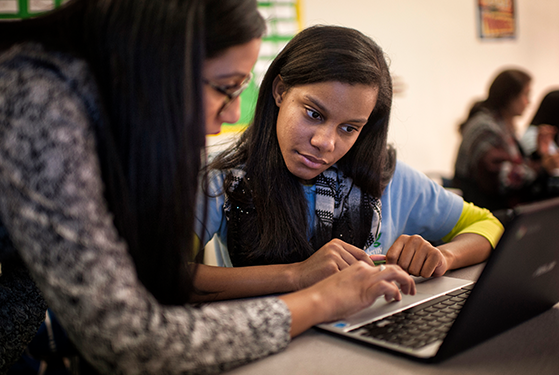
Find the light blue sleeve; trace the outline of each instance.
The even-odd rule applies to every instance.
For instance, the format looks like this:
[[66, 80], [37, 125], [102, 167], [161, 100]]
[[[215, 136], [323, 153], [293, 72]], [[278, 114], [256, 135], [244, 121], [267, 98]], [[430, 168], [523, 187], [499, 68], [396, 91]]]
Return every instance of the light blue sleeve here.
[[463, 198], [445, 189], [420, 172], [398, 160], [394, 175], [384, 192], [381, 199], [382, 205], [382, 224], [380, 237], [374, 245], [373, 253], [385, 254], [396, 239], [403, 234], [412, 235], [417, 234], [428, 240], [439, 240], [451, 231], [458, 221], [463, 207]]
[[[232, 267], [232, 263], [227, 248], [227, 221], [223, 210], [223, 206], [225, 197], [223, 193], [224, 172], [218, 171], [212, 171], [208, 177], [208, 194], [206, 194], [199, 188], [196, 205], [195, 232], [205, 246], [213, 238], [213, 249], [209, 246], [205, 251], [215, 251], [216, 261], [218, 266], [227, 267]], [[205, 199], [207, 202], [207, 211], [205, 221], [205, 225], [203, 225]]]
[[[196, 205], [195, 228], [195, 232], [205, 246], [216, 234], [223, 240], [226, 244], [227, 223], [223, 209], [224, 199], [223, 189], [224, 173], [219, 171], [212, 171], [208, 177], [208, 195], [199, 186]], [[207, 208], [204, 226], [204, 205], [207, 201]]]

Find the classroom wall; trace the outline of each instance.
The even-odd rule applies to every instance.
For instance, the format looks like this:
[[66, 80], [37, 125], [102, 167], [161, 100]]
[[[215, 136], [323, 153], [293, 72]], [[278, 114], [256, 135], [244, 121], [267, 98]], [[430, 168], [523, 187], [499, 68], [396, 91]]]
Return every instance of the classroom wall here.
[[553, 86], [559, 87], [559, 0], [516, 0], [517, 22], [517, 38], [513, 40], [479, 40], [478, 35], [477, 0], [302, 0], [302, 11], [303, 27], [318, 24], [333, 24], [356, 28], [370, 36], [382, 46], [390, 61], [392, 73], [404, 87], [404, 92], [395, 95], [389, 136], [389, 140], [397, 147], [399, 158], [426, 173], [440, 172], [446, 175], [452, 175], [455, 155], [460, 139], [456, 129], [474, 100], [483, 98], [490, 82], [497, 71], [506, 66], [519, 66], [533, 74], [532, 103], [517, 125], [522, 133], [545, 91]]

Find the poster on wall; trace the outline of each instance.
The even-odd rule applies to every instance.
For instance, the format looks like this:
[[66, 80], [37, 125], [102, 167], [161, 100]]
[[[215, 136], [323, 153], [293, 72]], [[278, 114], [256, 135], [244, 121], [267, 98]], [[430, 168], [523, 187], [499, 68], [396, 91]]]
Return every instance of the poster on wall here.
[[230, 132], [235, 133], [244, 130], [252, 118], [260, 84], [266, 71], [274, 58], [301, 28], [301, 0], [258, 0], [258, 9], [266, 21], [267, 25], [267, 33], [263, 38], [259, 56], [253, 71], [254, 78], [249, 87], [241, 94], [241, 116], [239, 120], [236, 124], [223, 124], [222, 129], [222, 133], [226, 133]]
[[[236, 133], [245, 129], [253, 115], [260, 83], [269, 65], [275, 57], [295, 34], [302, 29], [301, 4], [302, 0], [257, 0], [258, 8], [267, 23], [267, 32], [263, 38], [259, 57], [253, 70], [254, 78], [247, 89], [242, 93], [240, 102], [241, 108], [241, 116], [237, 124], [225, 124], [222, 128], [223, 133], [231, 132]], [[61, 6], [66, 0], [0, 0], [0, 19], [22, 19], [34, 17]]]
[[515, 13], [514, 0], [478, 0], [479, 16], [479, 34], [481, 39], [500, 39], [504, 38], [513, 39], [516, 37], [516, 30]]
[[60, 5], [69, 0], [0, 0], [0, 19], [22, 19], [36, 16], [60, 6]]

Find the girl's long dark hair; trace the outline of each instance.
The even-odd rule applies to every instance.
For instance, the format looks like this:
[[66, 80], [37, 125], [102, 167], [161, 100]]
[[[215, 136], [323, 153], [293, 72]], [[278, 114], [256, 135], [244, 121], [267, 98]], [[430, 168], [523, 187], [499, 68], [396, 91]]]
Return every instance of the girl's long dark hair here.
[[530, 123], [532, 125], [540, 125], [545, 124], [554, 126], [559, 129], [559, 90], [554, 90], [547, 93], [542, 100], [539, 107]]
[[194, 244], [194, 218], [197, 176], [201, 163], [201, 151], [205, 144], [202, 80], [201, 73], [205, 58], [215, 57], [228, 48], [262, 36], [266, 25], [258, 12], [255, 0], [187, 0], [75, 0], [68, 3], [58, 10], [38, 19], [12, 23], [0, 26], [0, 34], [6, 35], [2, 27], [18, 33], [18, 38], [4, 44], [28, 40], [38, 41], [48, 48], [70, 52], [86, 60], [95, 76], [101, 94], [100, 117], [94, 121], [106, 198], [119, 233], [126, 241], [140, 280], [161, 303], [180, 304], [187, 302], [193, 289], [193, 268], [188, 265], [197, 250]]
[[[314, 250], [307, 239], [307, 203], [299, 180], [289, 172], [282, 157], [276, 134], [276, 123], [279, 110], [272, 95], [272, 82], [280, 74], [287, 87], [331, 81], [353, 84], [364, 84], [379, 88], [377, 103], [366, 125], [352, 148], [337, 164], [364, 191], [379, 198], [393, 173], [395, 165], [394, 155], [387, 147], [387, 132], [392, 99], [392, 85], [388, 67], [382, 49], [368, 37], [354, 29], [332, 26], [315, 26], [304, 30], [293, 38], [271, 64], [261, 84], [253, 121], [235, 145], [220, 155], [209, 165], [209, 169], [225, 170], [245, 165], [247, 184], [251, 191], [251, 198], [258, 215], [253, 215], [254, 227], [260, 229], [250, 245], [255, 255], [273, 253], [276, 259], [281, 259], [284, 254], [300, 253], [303, 259], [309, 256]], [[232, 179], [230, 175], [225, 182], [224, 190], [230, 190]], [[231, 199], [244, 200], [243, 195], [232, 192]]]
[[531, 80], [531, 76], [527, 72], [517, 69], [508, 69], [499, 73], [495, 78], [490, 86], [487, 98], [485, 100], [476, 102], [471, 108], [465, 121], [460, 125], [459, 129], [461, 133], [469, 119], [482, 110], [488, 110], [501, 117], [501, 112], [506, 109], [513, 100], [520, 95], [522, 91]]

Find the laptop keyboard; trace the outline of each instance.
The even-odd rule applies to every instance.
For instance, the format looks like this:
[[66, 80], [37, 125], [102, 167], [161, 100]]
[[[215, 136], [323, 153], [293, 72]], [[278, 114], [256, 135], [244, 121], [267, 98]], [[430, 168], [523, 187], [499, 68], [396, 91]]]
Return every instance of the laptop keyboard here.
[[395, 314], [360, 327], [353, 330], [351, 332], [359, 331], [359, 334], [392, 343], [401, 346], [417, 349], [436, 341], [444, 338], [457, 316], [474, 285], [470, 285], [405, 310]]

